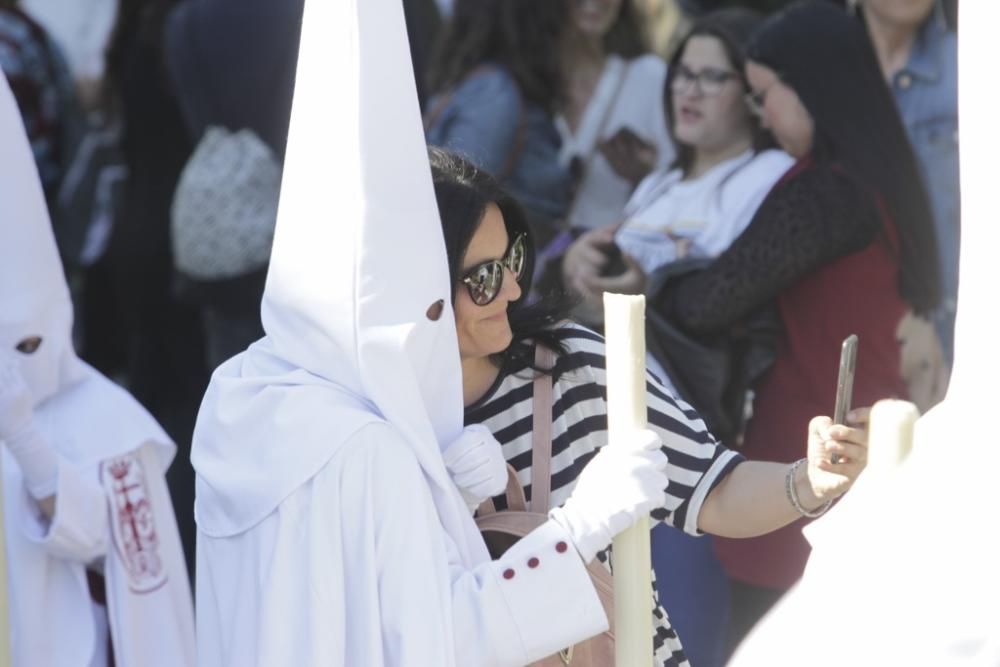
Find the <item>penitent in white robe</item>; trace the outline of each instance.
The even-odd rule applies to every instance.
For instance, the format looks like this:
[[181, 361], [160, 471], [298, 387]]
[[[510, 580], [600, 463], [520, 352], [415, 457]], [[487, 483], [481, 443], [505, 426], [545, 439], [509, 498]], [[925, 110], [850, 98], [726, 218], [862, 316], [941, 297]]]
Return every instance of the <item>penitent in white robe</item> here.
[[580, 556], [561, 527], [552, 520], [522, 540], [499, 561], [492, 562], [463, 498], [449, 476], [440, 451], [463, 432], [461, 372], [447, 258], [430, 176], [400, 0], [306, 0], [277, 226], [262, 308], [265, 337], [217, 369], [203, 401], [193, 439], [192, 459], [197, 475], [195, 514], [198, 525], [197, 602], [199, 664], [205, 667], [520, 667], [601, 632], [609, 624]]
[[[199, 539], [198, 551], [199, 664], [206, 666], [304, 665], [349, 666], [520, 666], [572, 644], [582, 635], [599, 633], [607, 623], [581, 560], [555, 523], [550, 523], [525, 538], [501, 560], [466, 568], [441, 525], [423, 473], [410, 447], [389, 424], [373, 420], [343, 444], [320, 471], [252, 529], [231, 537]], [[527, 564], [532, 557], [539, 559], [535, 569]]]

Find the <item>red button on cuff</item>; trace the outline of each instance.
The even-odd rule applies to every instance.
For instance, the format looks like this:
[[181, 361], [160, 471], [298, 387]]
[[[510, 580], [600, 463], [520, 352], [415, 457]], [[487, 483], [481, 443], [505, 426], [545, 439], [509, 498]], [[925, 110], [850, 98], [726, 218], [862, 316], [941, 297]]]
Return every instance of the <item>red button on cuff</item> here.
[[534, 557], [528, 560], [528, 567], [533, 569], [538, 567], [540, 563], [539, 559]]
[[515, 575], [515, 571], [512, 569], [508, 569], [503, 572], [503, 577], [508, 580], [512, 579]]
[[558, 553], [562, 553], [566, 552], [568, 547], [566, 543], [564, 542], [560, 542], [555, 546], [556, 550]]

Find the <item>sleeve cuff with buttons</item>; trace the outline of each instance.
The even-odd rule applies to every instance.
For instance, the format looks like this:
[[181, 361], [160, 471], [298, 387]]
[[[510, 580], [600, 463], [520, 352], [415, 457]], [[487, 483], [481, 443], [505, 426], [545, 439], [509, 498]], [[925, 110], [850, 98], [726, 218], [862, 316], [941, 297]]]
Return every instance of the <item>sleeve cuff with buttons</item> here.
[[586, 568], [564, 529], [555, 522], [550, 520], [521, 539], [500, 558], [491, 564], [503, 598], [508, 606], [521, 638], [525, 655], [529, 662], [538, 660], [607, 630], [609, 622]]

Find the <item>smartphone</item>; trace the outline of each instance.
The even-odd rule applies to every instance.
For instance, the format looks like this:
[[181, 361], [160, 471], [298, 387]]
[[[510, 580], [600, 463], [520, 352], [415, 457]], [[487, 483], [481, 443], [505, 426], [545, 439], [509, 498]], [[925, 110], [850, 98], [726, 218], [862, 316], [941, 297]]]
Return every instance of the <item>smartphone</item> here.
[[599, 274], [603, 277], [617, 276], [625, 272], [627, 268], [621, 248], [616, 243], [612, 243], [605, 247], [605, 254], [607, 261]]
[[[852, 334], [842, 342], [835, 405], [833, 417], [834, 424], [844, 424], [851, 407], [852, 395], [856, 364], [858, 341], [858, 337]], [[831, 463], [839, 463], [839, 456], [835, 454], [831, 458]]]

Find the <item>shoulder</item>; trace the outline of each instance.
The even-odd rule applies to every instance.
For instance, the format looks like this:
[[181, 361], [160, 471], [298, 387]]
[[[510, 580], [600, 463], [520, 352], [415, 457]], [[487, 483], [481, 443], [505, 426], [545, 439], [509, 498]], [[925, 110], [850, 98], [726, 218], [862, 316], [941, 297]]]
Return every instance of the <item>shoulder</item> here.
[[878, 194], [845, 168], [836, 164], [810, 164], [804, 165], [800, 162], [788, 172], [768, 195], [758, 212], [778, 225], [811, 226], [829, 229], [829, 225], [845, 223], [853, 229], [877, 230], [882, 222]]
[[756, 154], [747, 166], [747, 171], [754, 174], [770, 175], [775, 174], [780, 177], [793, 167], [796, 160], [782, 150], [774, 149], [766, 149]]
[[[60, 453], [73, 463], [86, 464], [123, 454], [146, 444], [155, 444], [165, 470], [173, 458], [176, 448], [172, 440], [144, 407], [124, 389], [86, 365], [82, 378], [41, 405], [37, 411], [41, 426], [54, 436], [53, 442], [57, 443]], [[80, 430], [80, 425], [88, 425], [85, 429]]]
[[[499, 96], [503, 99], [513, 98], [517, 99], [520, 95], [517, 83], [510, 71], [503, 66], [491, 64], [484, 64], [469, 72], [455, 90], [455, 96], [485, 96], [490, 95]], [[488, 96], [484, 101], [489, 100]]]
[[769, 189], [783, 177], [795, 164], [794, 158], [782, 151], [770, 149], [758, 153], [736, 168], [723, 184], [728, 191], [756, 191], [763, 187]]
[[[559, 368], [570, 370], [567, 366], [599, 365], [603, 369], [604, 365], [605, 343], [603, 336], [592, 330], [572, 321], [567, 321], [553, 328], [552, 332], [557, 340], [563, 345], [565, 351], [557, 363]], [[570, 364], [563, 358], [569, 358]]]
[[375, 420], [361, 427], [349, 438], [328, 465], [332, 465], [339, 470], [343, 480], [357, 480], [373, 489], [391, 493], [404, 493], [418, 485], [424, 485], [422, 469], [412, 447], [395, 427], [382, 420]]
[[[649, 84], [656, 82], [663, 82], [667, 74], [667, 64], [663, 59], [654, 54], [645, 54], [626, 61], [626, 65], [628, 69], [629, 77], [635, 80]], [[659, 94], [663, 91], [656, 91]]]

